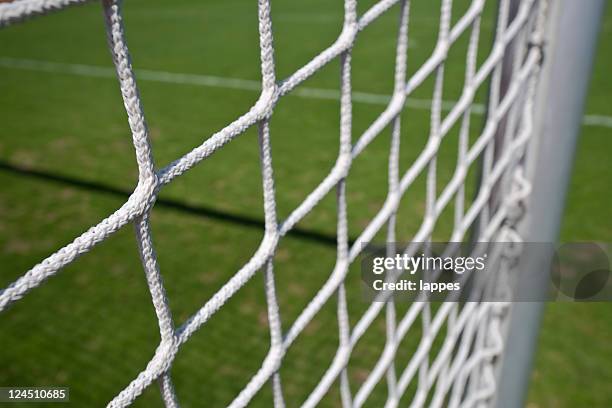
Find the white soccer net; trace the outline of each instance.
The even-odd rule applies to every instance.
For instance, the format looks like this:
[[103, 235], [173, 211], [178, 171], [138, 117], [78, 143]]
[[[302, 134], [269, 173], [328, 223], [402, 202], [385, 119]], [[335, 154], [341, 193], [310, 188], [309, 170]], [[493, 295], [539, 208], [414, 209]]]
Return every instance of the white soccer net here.
[[[258, 0], [262, 87], [261, 96], [249, 111], [164, 168], [154, 168], [152, 148], [125, 39], [120, 0], [102, 0], [109, 43], [131, 129], [139, 172], [139, 183], [130, 197], [118, 210], [37, 265], [0, 293], [0, 312], [128, 223], [134, 223], [142, 262], [159, 325], [161, 340], [153, 358], [139, 375], [109, 403], [109, 407], [125, 407], [134, 401], [152, 382], [159, 382], [166, 407], [179, 406], [169, 371], [180, 347], [260, 270], [264, 271], [271, 347], [260, 368], [229, 406], [242, 408], [268, 383], [272, 385], [275, 407], [284, 407], [282, 378], [279, 373], [285, 354], [320, 309], [336, 295], [339, 342], [334, 360], [302, 406], [315, 407], [334, 384], [339, 384], [342, 407], [360, 407], [368, 400], [378, 382], [387, 382], [387, 407], [397, 406], [410, 390], [413, 406], [470, 406], [486, 404], [494, 399], [496, 366], [504, 346], [503, 328], [509, 302], [486, 302], [476, 293], [470, 303], [445, 302], [435, 310], [428, 301], [414, 301], [403, 316], [397, 315], [393, 299], [372, 303], [354, 326], [349, 325], [344, 281], [350, 266], [379, 231], [386, 229], [388, 242], [395, 241], [396, 215], [402, 197], [418, 176], [425, 174], [427, 187], [425, 216], [413, 242], [428, 242], [441, 213], [453, 201], [455, 214], [451, 241], [464, 242], [469, 231], [475, 231], [477, 241], [521, 241], [516, 226], [531, 185], [524, 176], [525, 156], [532, 136], [534, 95], [542, 57], [541, 39], [545, 24], [546, 0], [500, 0], [493, 45], [483, 64], [477, 66], [478, 41], [485, 0], [473, 0], [467, 11], [451, 26], [452, 0], [441, 0], [437, 45], [428, 59], [410, 78], [406, 74], [410, 0], [381, 0], [358, 16], [355, 0], [344, 0], [344, 28], [335, 42], [290, 76], [280, 81], [276, 78], [270, 0]], [[188, 320], [176, 328], [166, 298], [150, 233], [149, 216], [161, 188], [223, 147], [251, 126], [258, 126], [264, 198], [265, 235], [253, 257]], [[285, 220], [277, 220], [269, 122], [276, 103], [336, 57], [341, 61], [341, 108], [338, 157], [330, 173]], [[286, 331], [282, 329], [272, 266], [279, 241], [333, 189], [337, 191], [337, 261], [326, 282]], [[362, 135], [352, 138], [351, 49], [365, 28], [385, 12], [399, 12], [394, 92], [389, 104]], [[367, 155], [367, 146], [384, 131], [391, 134], [388, 173], [388, 193], [385, 203], [352, 245], [348, 240], [345, 180], [357, 155]], [[400, 115], [409, 96], [431, 76], [435, 80], [428, 143], [405, 173], [399, 174]], [[360, 384], [350, 384], [346, 369], [353, 349], [383, 310], [386, 315], [386, 345], [374, 367]], [[442, 94], [445, 64], [449, 50], [462, 34], [470, 32], [462, 96], [443, 117]], [[0, 27], [79, 3], [84, 0], [22, 0], [0, 5]], [[437, 195], [436, 160], [442, 140], [457, 123], [460, 127], [456, 169], [450, 182]], [[489, 84], [490, 88], [485, 125], [473, 143], [469, 142], [470, 116], [477, 90]], [[408, 330], [421, 320], [421, 341], [404, 369], [396, 372], [396, 353]], [[468, 168], [481, 165], [480, 183], [475, 200], [464, 209]], [[431, 343], [445, 327], [444, 343], [434, 356]], [[507, 273], [512, 263], [502, 261], [499, 274]]]

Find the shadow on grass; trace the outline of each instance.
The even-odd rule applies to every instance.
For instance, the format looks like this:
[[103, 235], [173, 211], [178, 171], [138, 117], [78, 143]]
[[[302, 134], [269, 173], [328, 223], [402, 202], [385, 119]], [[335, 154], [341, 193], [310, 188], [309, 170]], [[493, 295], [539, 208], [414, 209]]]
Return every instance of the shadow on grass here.
[[[86, 191], [110, 195], [126, 199], [131, 195], [132, 191], [93, 181], [84, 180], [69, 176], [18, 166], [0, 159], [0, 170], [9, 173], [20, 176], [58, 183]], [[239, 214], [234, 214], [208, 207], [191, 205], [177, 200], [159, 197], [154, 205], [158, 207], [196, 216], [208, 218], [263, 231], [265, 226], [264, 220]], [[336, 236], [301, 228], [294, 228], [287, 233], [287, 235], [325, 245], [336, 246]], [[350, 239], [350, 243], [354, 243], [354, 239]]]

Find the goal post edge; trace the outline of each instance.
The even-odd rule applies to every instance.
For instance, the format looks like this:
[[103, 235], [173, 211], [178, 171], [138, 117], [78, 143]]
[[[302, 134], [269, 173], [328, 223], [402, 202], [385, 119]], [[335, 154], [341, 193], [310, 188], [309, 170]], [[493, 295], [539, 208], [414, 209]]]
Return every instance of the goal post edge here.
[[[526, 242], [557, 242], [579, 134], [604, 6], [604, 0], [590, 0], [586, 2], [571, 0], [549, 0], [550, 11], [548, 28], [544, 40], [544, 61], [537, 90], [534, 117], [535, 132], [530, 144], [526, 165], [527, 176], [533, 187], [527, 204], [528, 210], [520, 229]], [[544, 302], [517, 302], [511, 307], [505, 340], [506, 346], [502, 355], [497, 375], [497, 389], [493, 406], [499, 408], [523, 407], [526, 400], [544, 307]], [[521, 293], [522, 298], [543, 298], [549, 288], [550, 281], [546, 273], [551, 260], [550, 258], [525, 260], [521, 267], [516, 291]]]

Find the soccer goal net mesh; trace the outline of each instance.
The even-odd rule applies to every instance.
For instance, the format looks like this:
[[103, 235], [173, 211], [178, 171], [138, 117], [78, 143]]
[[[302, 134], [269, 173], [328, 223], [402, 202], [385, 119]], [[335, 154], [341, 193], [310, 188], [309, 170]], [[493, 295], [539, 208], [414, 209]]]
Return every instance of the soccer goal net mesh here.
[[[285, 406], [282, 373], [283, 357], [324, 305], [333, 300], [337, 305], [338, 344], [335, 357], [302, 404], [306, 407], [316, 406], [333, 386], [338, 387], [342, 407], [361, 407], [379, 383], [386, 382], [386, 406], [395, 407], [408, 396], [413, 406], [474, 406], [489, 403], [495, 397], [496, 368], [504, 347], [504, 325], [511, 302], [489, 302], [476, 292], [468, 303], [444, 302], [435, 308], [425, 299], [417, 299], [400, 315], [392, 297], [371, 303], [354, 325], [350, 325], [345, 280], [350, 267], [378, 233], [385, 230], [388, 243], [396, 240], [396, 216], [404, 194], [420, 175], [426, 180], [425, 216], [412, 242], [429, 242], [442, 213], [452, 202], [454, 213], [451, 242], [465, 241], [469, 232], [475, 242], [521, 242], [518, 226], [531, 186], [525, 175], [525, 158], [534, 134], [534, 98], [542, 57], [542, 41], [547, 9], [545, 0], [499, 0], [493, 43], [482, 64], [476, 63], [484, 0], [473, 0], [465, 13], [451, 23], [452, 0], [441, 0], [436, 46], [427, 60], [411, 75], [407, 74], [410, 14], [410, 0], [382, 0], [358, 16], [356, 0], [344, 0], [344, 25], [336, 41], [287, 78], [279, 80], [276, 76], [270, 0], [259, 0], [258, 7], [262, 91], [256, 103], [240, 117], [206, 139], [203, 143], [165, 167], [155, 168], [152, 158], [152, 148], [125, 37], [120, 0], [102, 0], [108, 40], [130, 126], [140, 179], [131, 196], [119, 209], [28, 271], [0, 293], [0, 312], [127, 224], [135, 224], [137, 242], [160, 332], [160, 342], [153, 357], [136, 378], [113, 398], [108, 407], [130, 406], [151, 383], [158, 382], [164, 403], [169, 407], [178, 406], [180, 397], [175, 393], [170, 369], [181, 346], [230, 300], [259, 270], [264, 274], [270, 347], [261, 365], [231, 403], [232, 408], [246, 406], [265, 385], [271, 385], [275, 407]], [[171, 314], [153, 246], [149, 218], [160, 189], [222, 148], [253, 125], [258, 129], [266, 233], [254, 255], [184, 323], [176, 325]], [[284, 220], [277, 219], [270, 125], [274, 108], [288, 94], [334, 59], [339, 59], [341, 67], [338, 154], [332, 170]], [[288, 328], [282, 328], [273, 266], [278, 243], [333, 189], [337, 197], [337, 259], [324, 284]], [[396, 42], [394, 92], [387, 106], [361, 135], [352, 135], [351, 49], [368, 25], [385, 13], [399, 13]], [[346, 179], [356, 156], [368, 154], [368, 144], [380, 136], [391, 138], [388, 159], [388, 194], [383, 205], [354, 242], [348, 238]], [[434, 84], [430, 107], [430, 123], [427, 143], [405, 172], [399, 173], [401, 116], [409, 96], [430, 77]], [[387, 341], [375, 364], [359, 383], [351, 383], [346, 367], [357, 345], [381, 314], [385, 315]], [[462, 93], [450, 109], [445, 109], [442, 98], [445, 65], [449, 51], [463, 34], [469, 36]], [[81, 0], [19, 0], [0, 4], [0, 27], [8, 26], [85, 1]], [[452, 178], [440, 191], [436, 174], [436, 164], [441, 143], [455, 125], [459, 128], [457, 163]], [[470, 137], [470, 119], [478, 89], [489, 88], [484, 125], [472, 141]], [[419, 342], [407, 363], [395, 361], [401, 344], [410, 329], [419, 323]], [[474, 201], [466, 205], [466, 180], [469, 169], [478, 165], [481, 173]], [[512, 254], [500, 254], [499, 275], [512, 273]], [[444, 332], [442, 345], [433, 352], [433, 339]], [[412, 244], [405, 249], [408, 254], [419, 250]]]

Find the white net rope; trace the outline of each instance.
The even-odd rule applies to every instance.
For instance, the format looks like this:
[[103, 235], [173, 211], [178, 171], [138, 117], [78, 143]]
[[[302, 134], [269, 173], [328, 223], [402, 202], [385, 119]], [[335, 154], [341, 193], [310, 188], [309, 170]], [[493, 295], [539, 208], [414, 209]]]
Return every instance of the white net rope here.
[[[362, 407], [379, 381], [387, 380], [387, 407], [396, 407], [411, 385], [417, 386], [411, 401], [414, 406], [470, 406], [486, 404], [495, 394], [495, 367], [503, 347], [503, 326], [510, 304], [506, 302], [483, 302], [477, 293], [469, 303], [445, 302], [435, 312], [427, 301], [414, 301], [403, 316], [397, 316], [393, 299], [372, 303], [352, 328], [349, 323], [344, 283], [349, 267], [378, 232], [386, 228], [388, 242], [395, 242], [396, 214], [403, 195], [419, 175], [426, 174], [426, 214], [413, 242], [428, 242], [441, 212], [454, 200], [454, 221], [451, 241], [462, 242], [470, 229], [476, 228], [477, 241], [522, 241], [516, 229], [531, 186], [524, 176], [524, 161], [533, 132], [534, 95], [542, 59], [541, 38], [544, 30], [546, 2], [542, 0], [520, 0], [516, 13], [510, 13], [510, 0], [500, 0], [494, 43], [482, 66], [477, 67], [478, 40], [485, 0], [473, 0], [466, 12], [451, 26], [452, 0], [442, 0], [436, 48], [427, 60], [412, 76], [406, 77], [410, 1], [406, 0], [380, 0], [359, 17], [355, 0], [344, 0], [344, 27], [335, 42], [289, 77], [280, 81], [276, 79], [270, 0], [258, 0], [262, 87], [261, 95], [249, 111], [164, 168], [154, 168], [152, 147], [125, 39], [120, 0], [102, 0], [108, 39], [133, 139], [139, 174], [138, 185], [127, 201], [111, 215], [32, 268], [0, 293], [0, 312], [128, 223], [134, 224], [142, 262], [159, 326], [160, 344], [146, 368], [107, 405], [112, 408], [130, 405], [152, 382], [158, 381], [166, 407], [179, 406], [169, 371], [180, 347], [260, 270], [264, 272], [271, 347], [260, 368], [229, 406], [244, 407], [266, 383], [272, 383], [275, 408], [284, 406], [282, 381], [279, 372], [285, 353], [327, 301], [337, 295], [339, 340], [337, 352], [329, 367], [302, 406], [316, 406], [335, 382], [339, 383], [342, 407]], [[187, 321], [176, 327], [167, 302], [151, 236], [149, 216], [160, 189], [254, 125], [258, 126], [266, 232], [255, 254]], [[277, 218], [269, 123], [276, 103], [336, 57], [341, 60], [341, 81], [339, 151], [334, 167], [318, 186], [282, 222]], [[287, 330], [282, 330], [274, 278], [273, 261], [278, 242], [334, 188], [337, 194], [337, 262], [327, 281]], [[367, 130], [352, 142], [351, 49], [363, 29], [398, 3], [400, 17], [397, 38], [394, 92], [389, 104]], [[351, 246], [348, 239], [345, 182], [353, 160], [388, 127], [391, 132], [388, 173], [388, 193], [385, 203]], [[400, 115], [408, 97], [431, 75], [435, 79], [428, 143], [405, 173], [399, 174]], [[356, 390], [348, 385], [347, 365], [353, 349], [384, 308], [386, 315], [386, 345], [373, 369]], [[462, 95], [446, 116], [442, 116], [444, 69], [449, 50], [462, 34], [470, 31], [465, 73]], [[0, 28], [81, 2], [85, 0], [23, 0], [0, 4]], [[457, 166], [451, 180], [437, 196], [436, 161], [440, 143], [456, 123], [460, 125]], [[485, 126], [470, 147], [468, 140], [470, 113], [477, 90], [491, 79]], [[401, 341], [419, 318], [422, 323], [421, 342], [402, 372], [396, 372], [395, 356]], [[466, 172], [481, 157], [482, 174], [477, 196], [468, 208], [464, 208]], [[433, 340], [446, 324], [444, 343], [436, 356], [430, 355]], [[498, 280], [511, 271], [511, 256], [501, 257]], [[512, 52], [512, 61], [505, 89], [501, 87], [503, 63]], [[409, 245], [406, 254], [417, 250]]]

